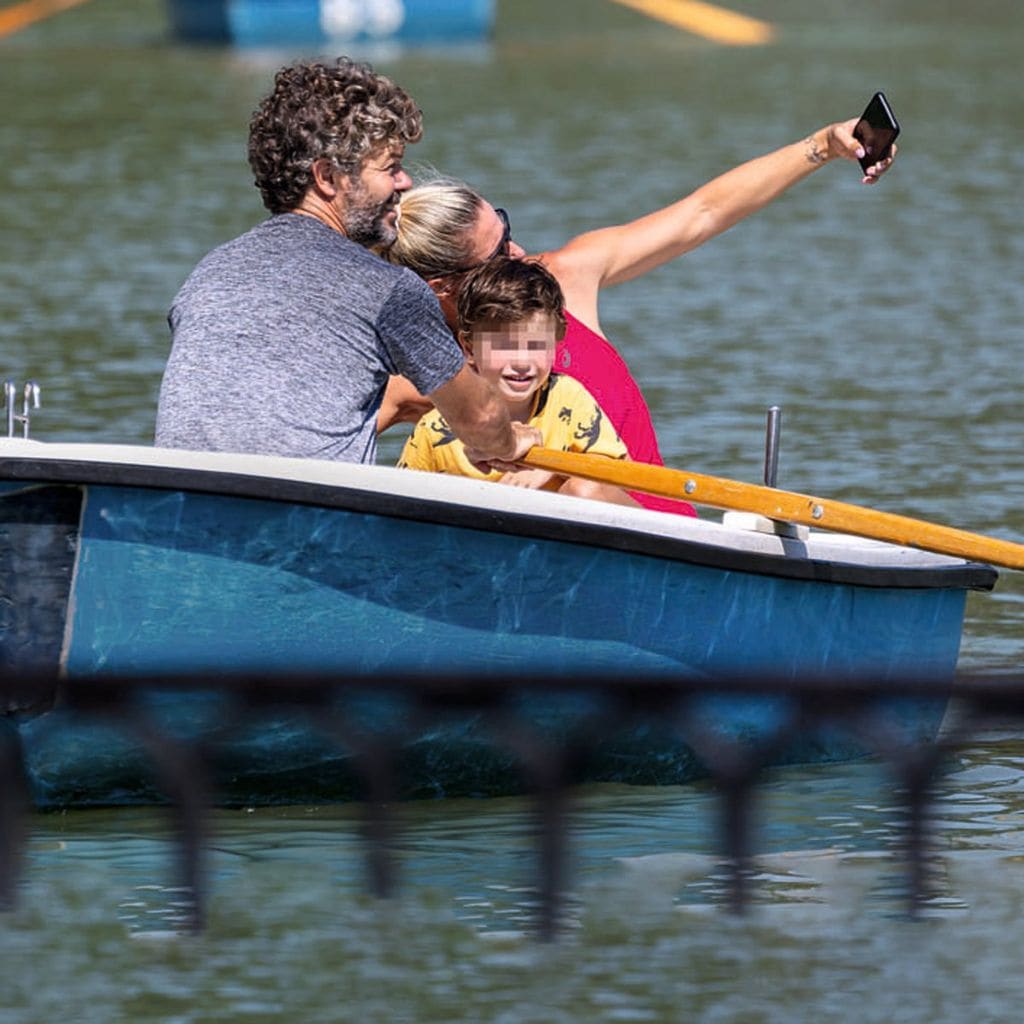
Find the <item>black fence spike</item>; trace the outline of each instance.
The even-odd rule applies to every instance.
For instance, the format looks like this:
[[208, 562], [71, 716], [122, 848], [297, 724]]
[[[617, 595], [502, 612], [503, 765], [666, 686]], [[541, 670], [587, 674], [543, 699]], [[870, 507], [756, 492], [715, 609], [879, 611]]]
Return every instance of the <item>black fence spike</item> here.
[[[919, 912], [928, 901], [929, 811], [935, 785], [945, 759], [979, 732], [990, 718], [1024, 717], [1024, 685], [1010, 677], [964, 679], [957, 683], [885, 679], [709, 679], [653, 677], [597, 678], [497, 675], [333, 675], [256, 673], [77, 678], [70, 682], [45, 673], [19, 673], [0, 669], [0, 707], [34, 709], [32, 694], [56, 693], [58, 703], [75, 718], [100, 718], [135, 736], [147, 752], [174, 821], [187, 928], [199, 931], [205, 922], [205, 849], [219, 743], [277, 708], [305, 715], [350, 754], [362, 787], [369, 890], [379, 897], [391, 896], [398, 884], [394, 856], [396, 803], [401, 797], [402, 744], [418, 729], [469, 714], [486, 723], [494, 746], [508, 751], [519, 766], [526, 791], [534, 793], [538, 842], [538, 934], [545, 940], [557, 935], [568, 885], [570, 794], [595, 750], [626, 727], [641, 723], [664, 729], [690, 747], [721, 797], [722, 848], [729, 865], [728, 908], [741, 913], [748, 903], [755, 859], [751, 836], [757, 788], [764, 771], [795, 737], [822, 727], [844, 728], [889, 767], [906, 809], [905, 844], [911, 913]], [[13, 712], [0, 717], [0, 908], [13, 905], [24, 856], [26, 814], [30, 805], [25, 759]], [[710, 736], [695, 709], [698, 700], [710, 694], [781, 697], [790, 712], [755, 741]], [[201, 742], [188, 742], [162, 728], [145, 698], [157, 691], [210, 691], [225, 698], [225, 721]], [[954, 725], [933, 742], [911, 740], [887, 715], [882, 699], [948, 700]], [[555, 734], [522, 712], [523, 699], [537, 696], [581, 702], [578, 729]], [[408, 714], [403, 729], [369, 729], [345, 702], [382, 694], [399, 697]]]

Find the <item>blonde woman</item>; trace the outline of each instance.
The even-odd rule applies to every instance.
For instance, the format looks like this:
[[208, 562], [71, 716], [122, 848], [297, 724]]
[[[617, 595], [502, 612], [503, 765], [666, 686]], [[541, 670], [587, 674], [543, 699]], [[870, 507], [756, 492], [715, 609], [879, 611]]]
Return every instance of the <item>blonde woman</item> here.
[[[600, 290], [639, 276], [690, 251], [767, 205], [795, 184], [834, 160], [856, 161], [865, 154], [853, 133], [857, 118], [825, 126], [806, 138], [732, 169], [674, 203], [631, 222], [592, 230], [537, 256], [558, 281], [565, 297], [567, 330], [556, 351], [554, 369], [579, 380], [605, 410], [634, 461], [663, 464], [647, 404], [626, 363], [605, 336], [597, 314]], [[389, 261], [410, 267], [428, 282], [439, 298], [449, 324], [454, 328], [454, 302], [463, 273], [501, 254], [522, 259], [526, 251], [513, 240], [509, 216], [463, 182], [444, 178], [413, 187], [402, 195], [396, 239], [387, 252]], [[381, 431], [396, 422], [416, 420], [429, 405], [404, 379], [392, 379], [377, 421]], [[635, 498], [647, 507], [693, 515], [693, 508], [686, 503], [637, 494]], [[893, 162], [891, 157], [868, 168], [861, 177], [864, 184], [874, 184]]]

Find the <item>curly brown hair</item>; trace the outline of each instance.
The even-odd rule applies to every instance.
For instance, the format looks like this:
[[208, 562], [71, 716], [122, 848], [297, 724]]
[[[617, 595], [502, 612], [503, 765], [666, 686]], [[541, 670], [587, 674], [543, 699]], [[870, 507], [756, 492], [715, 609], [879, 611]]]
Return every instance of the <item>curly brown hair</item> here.
[[301, 62], [283, 68], [275, 75], [274, 90], [264, 98], [250, 120], [248, 157], [265, 206], [273, 213], [287, 212], [298, 207], [312, 183], [312, 165], [318, 159], [330, 159], [341, 174], [357, 173], [365, 158], [389, 143], [412, 144], [422, 137], [422, 112], [407, 93], [388, 78], [373, 71], [371, 67], [340, 56], [333, 65], [320, 62]]
[[457, 321], [460, 339], [469, 334], [479, 324], [490, 321], [501, 323], [520, 322], [537, 313], [546, 313], [555, 321], [557, 341], [563, 339], [566, 328], [563, 294], [555, 277], [537, 259], [517, 259], [503, 256], [494, 258], [466, 273], [462, 278], [457, 297]]

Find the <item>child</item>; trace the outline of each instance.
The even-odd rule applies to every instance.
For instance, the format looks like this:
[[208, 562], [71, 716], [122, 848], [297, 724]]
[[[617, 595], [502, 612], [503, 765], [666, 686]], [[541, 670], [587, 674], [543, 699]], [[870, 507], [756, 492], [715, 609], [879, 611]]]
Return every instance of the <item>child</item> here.
[[[626, 448], [596, 400], [575, 379], [551, 372], [555, 346], [566, 330], [562, 293], [556, 279], [538, 262], [497, 256], [469, 272], [460, 286], [457, 303], [458, 339], [469, 363], [507, 403], [512, 418], [540, 429], [545, 447], [626, 459]], [[464, 447], [436, 410], [422, 416], [402, 451], [399, 467], [461, 475], [522, 487], [547, 490], [628, 505], [638, 504], [619, 487], [566, 477], [529, 467], [504, 473], [479, 471], [466, 457]]]

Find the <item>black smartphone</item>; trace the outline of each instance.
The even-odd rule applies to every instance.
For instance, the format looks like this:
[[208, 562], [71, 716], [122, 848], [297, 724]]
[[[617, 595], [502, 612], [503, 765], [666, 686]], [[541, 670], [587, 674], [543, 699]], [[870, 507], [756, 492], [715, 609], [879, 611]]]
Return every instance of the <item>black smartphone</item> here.
[[890, 155], [892, 145], [900, 131], [899, 125], [886, 98], [882, 92], [876, 92], [870, 101], [854, 130], [853, 134], [862, 144], [866, 155], [858, 161], [864, 171]]

